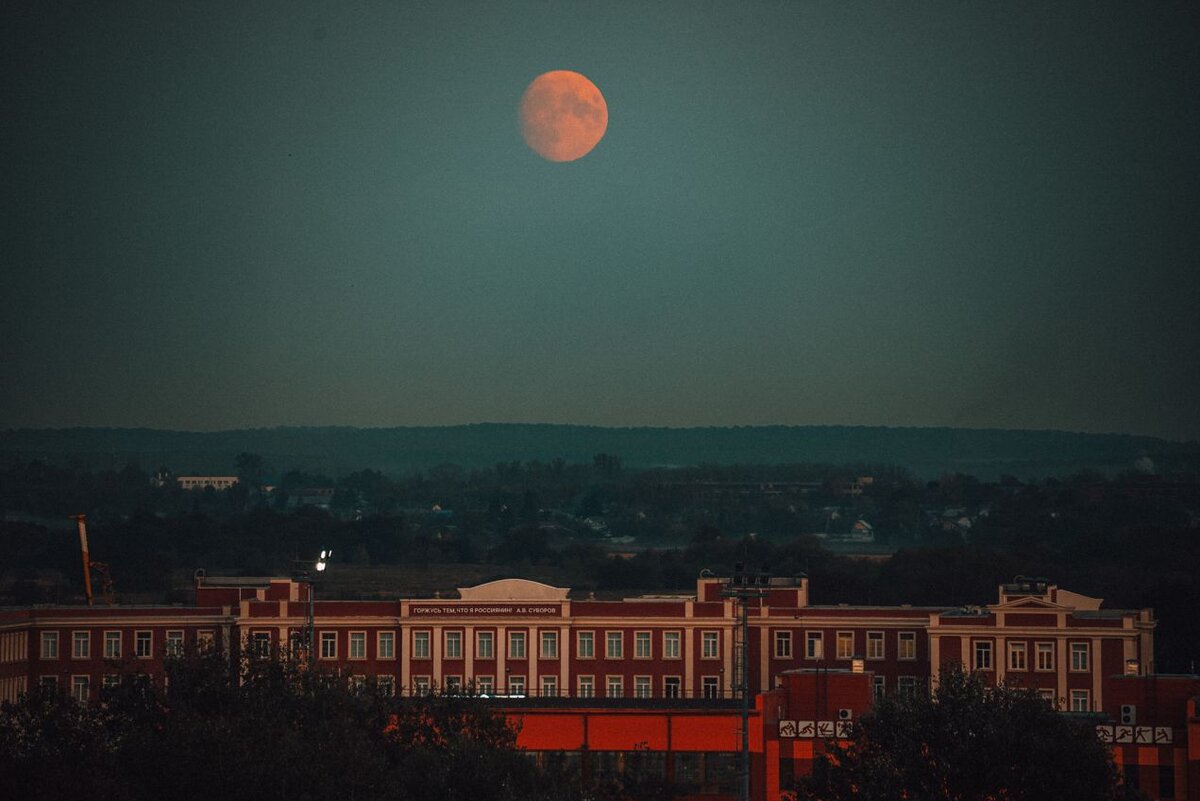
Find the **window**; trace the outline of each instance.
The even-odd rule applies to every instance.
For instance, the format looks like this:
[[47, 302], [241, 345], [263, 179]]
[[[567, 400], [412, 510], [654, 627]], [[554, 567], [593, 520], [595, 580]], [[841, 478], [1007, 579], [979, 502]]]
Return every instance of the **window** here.
[[818, 631], [810, 631], [806, 632], [805, 649], [805, 657], [808, 659], [823, 659], [823, 633]]
[[978, 640], [974, 642], [974, 657], [973, 666], [974, 670], [983, 671], [992, 670], [993, 666], [992, 659], [992, 642], [987, 640]]
[[462, 632], [458, 631], [449, 631], [445, 633], [444, 644], [445, 649], [444, 658], [449, 659], [462, 659]]
[[836, 658], [840, 660], [847, 660], [852, 658], [854, 654], [854, 634], [850, 631], [840, 631], [836, 633]]
[[884, 634], [882, 631], [868, 631], [866, 637], [866, 659], [873, 660], [881, 660], [885, 657]]
[[785, 631], [776, 631], [774, 641], [774, 653], [776, 658], [783, 659], [787, 659], [791, 658], [792, 648], [792, 637], [791, 632]]
[[430, 639], [431, 635], [429, 631], [417, 631], [413, 633], [413, 659], [430, 659]]
[[642, 699], [651, 698], [651, 680], [649, 676], [634, 676], [634, 697]]
[[1027, 671], [1027, 663], [1026, 642], [1010, 642], [1008, 645], [1008, 669], [1011, 671]]
[[542, 631], [540, 638], [540, 654], [542, 658], [558, 658], [558, 633], [553, 631]]
[[668, 631], [663, 633], [663, 659], [679, 659], [681, 655], [681, 651], [680, 647], [681, 637], [680, 632], [676, 631]]
[[595, 696], [595, 685], [594, 676], [590, 675], [582, 675], [578, 677], [578, 697], [583, 698], [591, 698]]
[[394, 695], [395, 687], [395, 679], [393, 675], [384, 674], [376, 676], [376, 687], [379, 694], [388, 697]]
[[918, 679], [914, 676], [900, 676], [897, 680], [897, 694], [902, 697], [913, 697], [916, 692]]
[[639, 631], [635, 633], [635, 650], [634, 657], [637, 659], [648, 659], [652, 657], [651, 646], [651, 633]]
[[508, 658], [523, 659], [526, 657], [526, 636], [524, 632], [509, 632], [509, 639]]
[[607, 632], [606, 637], [606, 657], [610, 659], [619, 659], [623, 658], [623, 633], [619, 632]]
[[395, 632], [379, 632], [377, 639], [377, 650], [379, 659], [395, 659]]
[[140, 659], [149, 659], [152, 655], [152, 631], [135, 631], [135, 656]]
[[480, 659], [493, 659], [495, 655], [494, 652], [494, 633], [490, 631], [482, 631], [476, 633], [476, 656]]
[[916, 632], [898, 632], [897, 657], [900, 660], [916, 660]]
[[212, 651], [215, 646], [215, 632], [211, 630], [202, 630], [197, 632], [197, 648], [202, 653], [206, 653]]
[[172, 630], [167, 631], [165, 640], [167, 656], [177, 658], [183, 656], [184, 644], [184, 632], [181, 630]]
[[525, 697], [525, 676], [521, 675], [509, 676], [508, 683], [508, 693], [510, 696]]
[[87, 703], [90, 693], [90, 678], [85, 675], [72, 676], [71, 695], [74, 700], [81, 703]]
[[1056, 707], [1055, 690], [1048, 688], [1038, 688], [1037, 693], [1039, 698], [1045, 701], [1053, 707]]
[[1071, 670], [1076, 672], [1089, 670], [1089, 643], [1074, 642], [1070, 644], [1071, 660]]
[[713, 631], [706, 631], [702, 633], [702, 659], [716, 659], [720, 658], [719, 640], [719, 632]]
[[623, 676], [608, 676], [606, 679], [606, 696], [610, 698], [619, 698], [623, 696]]
[[445, 677], [445, 683], [444, 685], [446, 693], [456, 695], [461, 693], [462, 689], [462, 677], [458, 675], [449, 675]]
[[886, 680], [885, 676], [879, 675], [875, 675], [872, 680], [872, 694], [873, 700], [877, 702], [883, 699], [886, 693]]
[[1070, 711], [1075, 712], [1086, 712], [1090, 711], [1090, 695], [1088, 690], [1070, 690]]
[[252, 633], [251, 654], [259, 658], [265, 658], [270, 655], [271, 641], [271, 636], [269, 632], [261, 631]]
[[677, 676], [667, 676], [663, 678], [663, 697], [668, 698], [679, 698], [681, 695], [681, 679]]
[[577, 656], [581, 659], [590, 659], [594, 658], [594, 632], [588, 631], [580, 631], [577, 636]]
[[360, 632], [350, 632], [349, 637], [349, 658], [355, 660], [362, 660], [366, 658], [366, 632], [358, 631]]
[[320, 636], [320, 659], [335, 659], [337, 656], [337, 636], [336, 632], [322, 632]]
[[362, 692], [366, 686], [366, 675], [353, 675], [349, 677], [348, 688], [352, 694], [357, 694]]
[[494, 694], [494, 677], [490, 675], [476, 677], [476, 690], [479, 695], [484, 696], [490, 696]]
[[41, 637], [41, 651], [40, 655], [42, 659], [57, 659], [59, 651], [59, 637], [58, 632], [42, 632]]
[[120, 685], [120, 676], [117, 674], [105, 674], [102, 679], [102, 690], [109, 690]]
[[541, 695], [544, 697], [556, 697], [558, 694], [558, 677], [553, 675], [545, 675], [540, 678], [541, 684]]
[[1035, 668], [1039, 671], [1051, 671], [1055, 670], [1054, 642], [1037, 642], [1036, 647], [1037, 663]]
[[429, 676], [413, 676], [413, 694], [418, 696], [429, 695], [431, 686], [431, 680]]
[[704, 698], [718, 698], [720, 693], [719, 681], [719, 677], [715, 676], [703, 676], [701, 680], [702, 694]]
[[90, 632], [86, 631], [74, 631], [72, 637], [72, 658], [77, 659], [86, 659], [90, 658]]
[[117, 631], [106, 631], [104, 634], [104, 659], [121, 659], [121, 632]]

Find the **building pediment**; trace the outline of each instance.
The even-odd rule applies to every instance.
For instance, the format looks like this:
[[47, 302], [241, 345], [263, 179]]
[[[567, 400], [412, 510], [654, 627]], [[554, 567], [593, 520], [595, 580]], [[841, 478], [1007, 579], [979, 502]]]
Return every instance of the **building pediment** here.
[[525, 579], [513, 578], [493, 581], [471, 587], [458, 588], [462, 600], [479, 602], [486, 601], [565, 601], [570, 588], [561, 588]]
[[1049, 612], [1070, 611], [1070, 608], [1036, 597], [1026, 597], [1004, 603], [988, 606], [991, 611], [1013, 611], [1028, 612], [1045, 611]]

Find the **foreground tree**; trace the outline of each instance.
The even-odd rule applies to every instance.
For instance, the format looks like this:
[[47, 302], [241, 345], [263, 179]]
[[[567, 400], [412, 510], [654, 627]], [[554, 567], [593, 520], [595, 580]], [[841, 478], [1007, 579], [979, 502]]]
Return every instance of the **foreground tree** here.
[[954, 669], [942, 673], [935, 694], [902, 698], [891, 695], [860, 721], [854, 739], [815, 763], [812, 777], [797, 781], [797, 801], [891, 801], [908, 798], [929, 801], [1124, 801], [1138, 796], [1122, 783], [1106, 746], [1097, 739], [1093, 723], [1060, 714], [1029, 690], [987, 686], [979, 677]]

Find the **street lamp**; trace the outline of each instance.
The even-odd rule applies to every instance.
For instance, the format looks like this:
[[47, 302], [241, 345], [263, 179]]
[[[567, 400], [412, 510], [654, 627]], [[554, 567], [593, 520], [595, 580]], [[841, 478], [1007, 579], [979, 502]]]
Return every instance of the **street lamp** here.
[[[308, 586], [308, 607], [306, 640], [310, 673], [315, 666], [315, 652], [316, 648], [315, 633], [315, 614], [314, 601], [316, 576], [312, 573], [307, 571], [303, 574]], [[328, 566], [328, 561], [332, 555], [332, 549], [322, 549], [314, 567], [317, 575], [322, 574]]]
[[741, 622], [737, 629], [738, 641], [735, 650], [735, 688], [741, 698], [741, 729], [740, 794], [742, 801], [750, 801], [750, 757], [749, 734], [750, 692], [748, 654], [749, 628], [748, 607], [751, 600], [761, 600], [768, 595], [770, 581], [769, 570], [765, 565], [757, 575], [746, 574], [744, 562], [736, 562], [733, 573], [720, 593], [724, 597], [738, 601]]

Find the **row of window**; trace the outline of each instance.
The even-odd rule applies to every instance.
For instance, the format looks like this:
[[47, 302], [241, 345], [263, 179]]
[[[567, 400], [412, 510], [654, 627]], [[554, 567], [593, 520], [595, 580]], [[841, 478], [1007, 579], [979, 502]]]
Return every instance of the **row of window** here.
[[[443, 658], [449, 660], [464, 658], [464, 632], [447, 630], [443, 635]], [[475, 634], [475, 658], [482, 660], [493, 659], [496, 655], [496, 632], [480, 631]], [[604, 632], [604, 654], [607, 659], [623, 659], [625, 651], [625, 633], [620, 631]], [[507, 632], [507, 659], [524, 659], [528, 657], [527, 633], [523, 631]], [[432, 631], [413, 631], [412, 636], [412, 659], [429, 659], [432, 655]], [[576, 657], [582, 659], [596, 658], [596, 631], [576, 631]], [[543, 631], [539, 633], [539, 658], [554, 659], [559, 658], [559, 631]], [[662, 659], [681, 659], [681, 631], [662, 632]], [[339, 632], [325, 631], [320, 633], [320, 658], [325, 659], [338, 659]], [[652, 632], [633, 633], [633, 658], [638, 659], [652, 659]], [[366, 659], [367, 631], [351, 631], [348, 636], [349, 659]], [[377, 632], [377, 659], [395, 659], [395, 632]], [[702, 658], [720, 659], [719, 632], [702, 632]]]
[[[821, 631], [806, 631], [804, 641], [804, 659], [818, 660], [826, 658], [824, 645], [825, 633]], [[903, 631], [897, 633], [897, 660], [917, 660], [917, 633], [913, 631]], [[856, 656], [855, 649], [855, 631], [836, 631], [835, 636], [835, 658], [841, 660], [849, 660]], [[885, 631], [867, 631], [865, 658], [869, 660], [882, 660], [886, 658]], [[793, 654], [792, 645], [792, 631], [776, 631], [774, 638], [774, 656], [778, 659], [791, 659]]]
[[[501, 695], [522, 697], [528, 694], [526, 675], [508, 675], [499, 686], [494, 675], [481, 675], [473, 679], [473, 690], [480, 695]], [[626, 677], [618, 675], [603, 676], [603, 697], [620, 698], [626, 697]], [[654, 698], [654, 678], [650, 676], [633, 676], [630, 697], [639, 698]], [[682, 676], [663, 676], [659, 689], [661, 698], [680, 698], [683, 693]], [[583, 698], [598, 697], [597, 677], [593, 675], [581, 675], [576, 677], [576, 697]], [[543, 697], [554, 697], [561, 694], [560, 684], [558, 675], [544, 675], [539, 678], [539, 695]], [[705, 698], [717, 698], [721, 695], [720, 676], [702, 676], [700, 692]], [[415, 694], [424, 694], [432, 691], [434, 684], [431, 676], [418, 674], [412, 678], [412, 689]], [[449, 692], [459, 692], [464, 687], [463, 676], [452, 675], [444, 677], [442, 687]], [[393, 686], [391, 676], [380, 676], [377, 681], [387, 680], [385, 686], [390, 690]]]
[[[1034, 670], [1049, 672], [1056, 670], [1055, 642], [1049, 641], [1033, 642]], [[1028, 643], [1024, 641], [1011, 641], [1007, 643], [1008, 663], [1007, 671], [1029, 671], [1029, 658]], [[1070, 670], [1074, 672], [1086, 672], [1090, 670], [1091, 656], [1089, 642], [1073, 642], [1069, 644], [1070, 662]], [[993, 654], [993, 644], [991, 640], [976, 640], [973, 644], [973, 669], [984, 671], [994, 669]]]
[[[125, 636], [123, 631], [115, 630], [102, 632], [102, 658], [109, 659], [123, 659]], [[150, 630], [134, 630], [132, 642], [133, 646], [132, 655], [140, 659], [151, 659], [154, 654], [154, 633]], [[71, 659], [92, 659], [92, 631], [71, 631]], [[40, 639], [40, 659], [58, 659], [60, 654], [59, 633], [55, 631], [44, 631]], [[183, 654], [184, 640], [184, 630], [168, 630], [165, 635], [165, 655], [170, 656], [179, 656]], [[198, 635], [198, 643], [201, 647], [214, 641], [214, 631], [200, 631]]]

